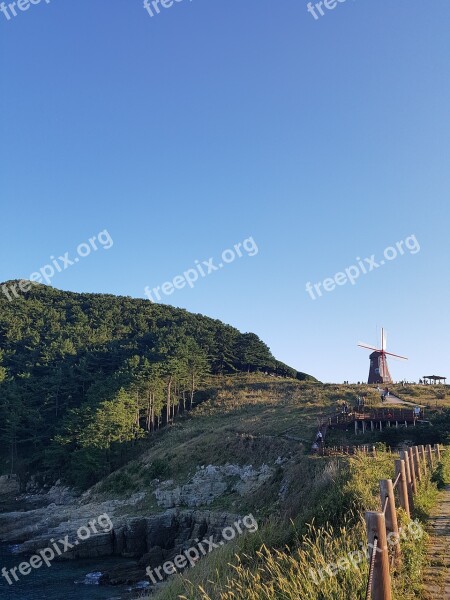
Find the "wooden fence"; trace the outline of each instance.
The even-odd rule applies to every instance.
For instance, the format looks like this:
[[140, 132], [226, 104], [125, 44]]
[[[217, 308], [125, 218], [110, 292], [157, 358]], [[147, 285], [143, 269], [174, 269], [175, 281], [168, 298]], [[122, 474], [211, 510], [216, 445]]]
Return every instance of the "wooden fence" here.
[[395, 423], [397, 427], [406, 424], [414, 424], [419, 420], [423, 420], [425, 415], [423, 409], [421, 409], [420, 415], [416, 415], [413, 409], [393, 408], [378, 408], [374, 409], [367, 409], [359, 411], [355, 409], [347, 413], [340, 413], [332, 415], [323, 416], [319, 427], [327, 426], [329, 428], [345, 428], [357, 421], [362, 422], [366, 425], [371, 422], [375, 424], [380, 422]]
[[[366, 523], [369, 546], [372, 550], [369, 560], [370, 568], [366, 594], [366, 600], [392, 600], [391, 569], [394, 563], [401, 559], [401, 544], [397, 516], [396, 493], [397, 491], [398, 504], [410, 518], [414, 507], [414, 496], [417, 491], [417, 485], [423, 477], [427, 475], [428, 470], [432, 471], [440, 459], [440, 447], [428, 445], [411, 447], [407, 450], [401, 451], [399, 459], [395, 460], [395, 466], [396, 478], [394, 482], [390, 479], [380, 481], [381, 512], [366, 512]], [[388, 540], [393, 540], [394, 551], [391, 563], [389, 557]]]
[[354, 455], [359, 453], [372, 456], [376, 456], [376, 447], [373, 445], [362, 445], [358, 446], [331, 446], [323, 447], [319, 448], [318, 453], [322, 456]]

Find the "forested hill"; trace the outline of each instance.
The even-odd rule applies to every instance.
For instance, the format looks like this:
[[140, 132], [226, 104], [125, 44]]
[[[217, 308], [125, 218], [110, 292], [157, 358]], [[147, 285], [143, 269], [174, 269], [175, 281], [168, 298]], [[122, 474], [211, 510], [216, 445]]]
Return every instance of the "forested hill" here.
[[253, 333], [243, 333], [217, 320], [183, 310], [138, 299], [108, 295], [70, 293], [35, 284], [29, 291], [10, 301], [0, 292], [0, 472], [16, 472], [22, 475], [44, 471], [52, 476], [74, 479], [81, 463], [84, 467], [79, 475], [86, 485], [114, 467], [117, 456], [123, 457], [125, 449], [172, 419], [181, 410], [189, 408], [204, 377], [242, 371], [259, 371], [303, 379], [307, 377], [276, 360], [266, 345]]

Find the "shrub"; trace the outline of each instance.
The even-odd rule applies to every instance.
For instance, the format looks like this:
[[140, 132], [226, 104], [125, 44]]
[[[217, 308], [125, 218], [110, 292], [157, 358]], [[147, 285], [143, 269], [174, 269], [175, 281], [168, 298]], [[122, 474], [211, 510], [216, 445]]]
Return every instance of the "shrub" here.
[[159, 459], [155, 459], [149, 466], [147, 471], [148, 475], [152, 480], [157, 478], [168, 477], [170, 474], [170, 469], [169, 462], [165, 460]]

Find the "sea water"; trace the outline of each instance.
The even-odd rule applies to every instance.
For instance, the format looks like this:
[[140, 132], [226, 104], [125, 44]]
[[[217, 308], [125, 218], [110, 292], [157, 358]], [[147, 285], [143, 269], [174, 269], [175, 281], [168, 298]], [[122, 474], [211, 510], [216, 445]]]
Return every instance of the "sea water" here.
[[[33, 569], [29, 575], [23, 576], [17, 571], [19, 581], [10, 586], [6, 579], [0, 575], [0, 600], [121, 600], [125, 598], [136, 598], [137, 593], [131, 591], [130, 586], [107, 586], [99, 585], [99, 581], [102, 571], [109, 570], [120, 564], [124, 564], [123, 560], [115, 558], [97, 559], [53, 562], [51, 567], [42, 566], [38, 569]], [[14, 553], [14, 546], [0, 545], [0, 574], [3, 567], [9, 570], [28, 559], [24, 555]]]

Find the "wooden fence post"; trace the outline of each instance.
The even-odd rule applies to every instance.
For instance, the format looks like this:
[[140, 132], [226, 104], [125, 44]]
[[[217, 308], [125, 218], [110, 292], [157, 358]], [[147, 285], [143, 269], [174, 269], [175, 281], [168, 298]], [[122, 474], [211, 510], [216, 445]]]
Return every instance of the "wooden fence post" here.
[[411, 478], [409, 460], [409, 456], [407, 451], [404, 450], [400, 452], [400, 459], [404, 461], [407, 480], [407, 484], [410, 485], [411, 483]]
[[440, 448], [439, 444], [435, 444], [435, 448], [436, 458], [439, 463], [441, 458], [440, 453]]
[[422, 479], [422, 478], [420, 462], [419, 450], [417, 446], [414, 446], [413, 449], [414, 459], [416, 470], [416, 478], [420, 483]]
[[427, 464], [424, 445], [420, 445], [419, 448], [422, 465], [424, 472], [425, 476], [427, 473]]
[[401, 451], [400, 456], [404, 460], [405, 464], [406, 477], [407, 481], [408, 495], [409, 499], [410, 513], [412, 514], [414, 507], [414, 502], [412, 482], [412, 478], [408, 451]]
[[371, 595], [371, 600], [392, 600], [391, 587], [391, 580], [389, 566], [389, 560], [387, 544], [385, 518], [383, 513], [379, 512], [366, 512], [366, 522], [369, 547], [373, 548], [370, 556], [372, 557], [374, 550], [373, 546], [376, 539], [377, 541], [377, 549], [375, 553]]
[[408, 450], [411, 481], [411, 488], [414, 496], [417, 492], [417, 486], [416, 477], [415, 464], [413, 450], [411, 447]]
[[393, 484], [392, 479], [380, 480], [380, 493], [383, 510], [387, 499], [385, 514], [386, 533], [394, 536], [388, 536], [389, 541], [393, 537], [395, 541], [394, 553], [397, 558], [400, 554], [400, 541], [398, 524]]
[[433, 470], [433, 456], [431, 444], [428, 444], [426, 448], [427, 450], [428, 462], [430, 470]]
[[405, 461], [401, 459], [395, 460], [395, 467], [396, 477], [400, 474], [400, 479], [398, 484], [399, 496], [399, 501], [400, 505], [407, 515], [409, 519], [411, 515], [410, 513], [408, 493], [408, 485], [406, 473]]

